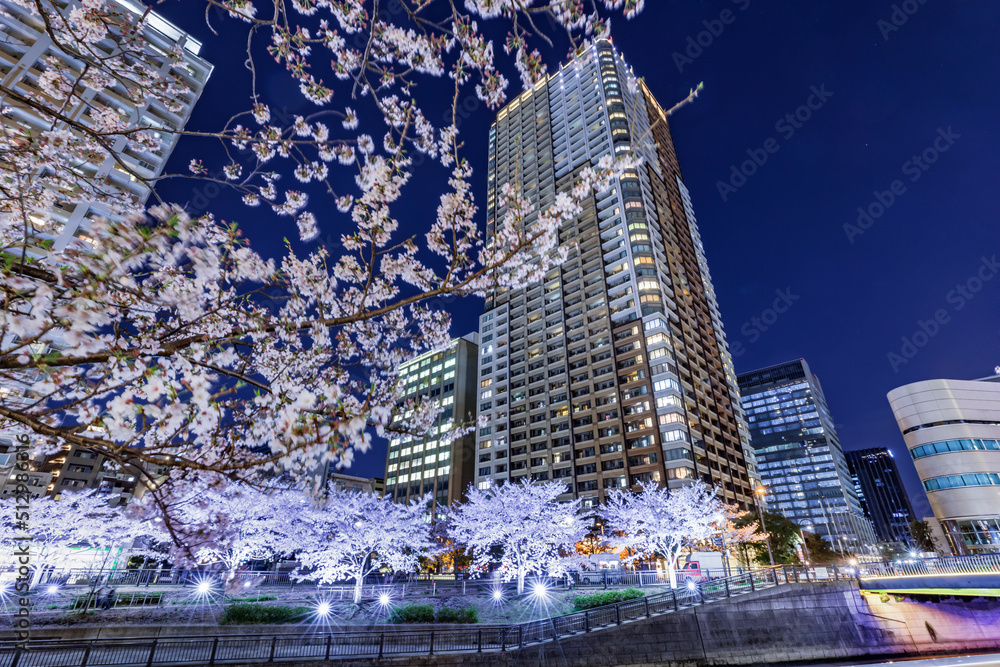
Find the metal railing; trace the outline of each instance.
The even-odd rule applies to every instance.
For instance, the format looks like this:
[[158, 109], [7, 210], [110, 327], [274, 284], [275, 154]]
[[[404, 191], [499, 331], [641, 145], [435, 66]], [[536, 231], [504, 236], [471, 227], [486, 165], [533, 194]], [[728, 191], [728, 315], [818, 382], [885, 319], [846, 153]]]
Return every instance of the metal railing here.
[[850, 571], [835, 567], [778, 566], [745, 572], [734, 576], [698, 582], [690, 581], [679, 588], [635, 599], [560, 616], [506, 626], [482, 626], [405, 629], [389, 626], [384, 630], [345, 632], [315, 632], [306, 634], [225, 636], [100, 640], [81, 642], [77, 640], [40, 640], [32, 643], [27, 651], [9, 642], [0, 643], [0, 667], [54, 667], [143, 666], [187, 664], [212, 665], [234, 662], [269, 662], [298, 659], [322, 660], [337, 657], [378, 657], [396, 655], [432, 655], [438, 653], [501, 652], [592, 631], [764, 589], [800, 582], [850, 580], [855, 577]]
[[1000, 574], [1000, 554], [951, 557], [932, 559], [915, 559], [898, 562], [888, 562], [859, 565], [859, 578], [886, 578], [919, 575], [974, 574]]
[[[72, 587], [100, 585], [119, 586], [187, 586], [194, 585], [206, 579], [223, 579], [227, 574], [216, 569], [176, 569], [91, 570], [87, 569], [47, 570], [38, 577], [34, 586], [55, 584]], [[271, 587], [316, 586], [314, 581], [293, 579], [289, 571], [253, 571], [237, 571], [236, 576], [243, 581]], [[418, 583], [424, 581], [447, 586], [453, 579], [434, 579], [427, 575], [409, 574], [373, 574], [365, 577], [364, 586], [371, 586]], [[353, 586], [353, 582], [346, 581], [331, 585], [348, 585]]]

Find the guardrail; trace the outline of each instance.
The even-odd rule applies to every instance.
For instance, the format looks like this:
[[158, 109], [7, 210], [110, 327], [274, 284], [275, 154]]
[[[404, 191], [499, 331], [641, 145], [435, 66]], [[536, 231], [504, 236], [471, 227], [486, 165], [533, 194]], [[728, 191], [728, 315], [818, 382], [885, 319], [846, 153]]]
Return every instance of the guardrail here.
[[397, 655], [432, 655], [439, 653], [502, 652], [667, 613], [772, 587], [802, 582], [853, 580], [852, 571], [834, 567], [778, 566], [750, 571], [730, 577], [688, 583], [680, 588], [628, 601], [564, 615], [514, 625], [431, 629], [338, 632], [285, 635], [183, 637], [147, 640], [137, 639], [98, 640], [87, 643], [62, 640], [44, 640], [32, 642], [29, 650], [23, 650], [10, 642], [0, 643], [0, 667], [50, 667], [145, 666], [185, 664], [214, 665], [229, 662], [271, 662], [295, 659], [325, 660], [337, 657], [379, 657]]
[[993, 555], [983, 555], [939, 558], [935, 559], [916, 559], [897, 562], [889, 562], [870, 564], [863, 564], [859, 566], [859, 578], [885, 578], [920, 575], [975, 574], [1000, 574], [1000, 554]]

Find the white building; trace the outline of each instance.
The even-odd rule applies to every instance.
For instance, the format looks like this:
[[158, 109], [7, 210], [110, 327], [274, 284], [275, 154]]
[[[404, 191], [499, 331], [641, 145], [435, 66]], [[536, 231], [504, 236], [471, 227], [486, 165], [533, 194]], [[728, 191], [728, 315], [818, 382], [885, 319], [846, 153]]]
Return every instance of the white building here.
[[[198, 55], [202, 44], [151, 11], [143, 35], [148, 53], [156, 59], [180, 45], [183, 60], [180, 65], [163, 64], [159, 71], [181, 77], [191, 92], [175, 100], [181, 103], [180, 112], [171, 111], [158, 102], [135, 107], [114, 87], [100, 91], [78, 88], [70, 103], [59, 107], [60, 115], [70, 120], [90, 125], [96, 112], [109, 108], [122, 112], [134, 126], [178, 130], [186, 124], [212, 70], [212, 66]], [[39, 78], [56, 60], [66, 67], [71, 76], [78, 76], [86, 64], [55, 44], [40, 21], [16, 4], [0, 0], [0, 32], [0, 85], [20, 95], [40, 96]], [[110, 154], [99, 163], [82, 161], [74, 168], [81, 178], [93, 182], [105, 181], [105, 187], [128, 193], [141, 205], [151, 193], [140, 179], [152, 179], [160, 175], [176, 143], [177, 136], [170, 133], [159, 135], [163, 145], [156, 151], [139, 152], [127, 146], [124, 138], [119, 138], [112, 148], [136, 175], [130, 174]], [[108, 210], [97, 202], [67, 198], [56, 207], [47, 219], [35, 217], [31, 220], [38, 243], [49, 241], [55, 251], [63, 250], [74, 237], [86, 236], [87, 220], [109, 214]], [[54, 120], [8, 96], [3, 96], [2, 104], [10, 109], [9, 115], [0, 116], [0, 124], [33, 130], [69, 129], [67, 121]], [[132, 0], [115, 0], [122, 10], [142, 16], [149, 8]], [[119, 45], [110, 37], [92, 46], [96, 50], [113, 55]], [[59, 5], [66, 14], [78, 3], [74, 1]]]
[[930, 380], [909, 384], [889, 392], [888, 398], [914, 464], [925, 489], [934, 514], [945, 530], [955, 554], [969, 554], [1000, 551], [1000, 374], [974, 381], [956, 380]]
[[[17, 95], [45, 100], [66, 120], [57, 120], [11, 95], [0, 95], [0, 103], [10, 111], [0, 115], [0, 131], [18, 132], [73, 128], [71, 122], [88, 125], [94, 122], [94, 115], [105, 109], [119, 110], [132, 126], [175, 131], [184, 127], [213, 69], [199, 54], [202, 44], [140, 3], [129, 0], [115, 0], [121, 12], [147, 17], [142, 42], [152, 62], [163, 61], [166, 54], [176, 48], [182, 59], [177, 64], [164, 61], [158, 72], [180, 78], [190, 91], [172, 100], [180, 105], [172, 111], [157, 101], [132, 105], [121, 82], [99, 91], [79, 85], [64, 105], [42, 96], [38, 77], [57, 64], [77, 81], [87, 64], [54, 43], [41, 21], [13, 2], [0, 0], [0, 86]], [[58, 455], [31, 461], [31, 486], [52, 493], [98, 489], [110, 495], [113, 502], [125, 500], [142, 489], [136, 470], [105, 471], [105, 458], [76, 447], [65, 446]], [[128, 194], [139, 206], [145, 202], [151, 191], [142, 181], [159, 177], [178, 139], [174, 133], [156, 133], [163, 144], [155, 151], [136, 151], [121, 137], [110, 147], [128, 170], [108, 153], [100, 162], [83, 159], [72, 168], [80, 180], [99, 184], [109, 192]], [[70, 194], [60, 201], [47, 217], [32, 216], [30, 234], [35, 248], [47, 245], [59, 253], [75, 238], [86, 238], [89, 221], [111, 213], [102, 203]], [[33, 375], [24, 374], [0, 378], [0, 402], [12, 406], [25, 399], [25, 388], [34, 382]], [[3, 465], [3, 454], [13, 451], [11, 437], [0, 438], [0, 495], [10, 495], [10, 468]], [[91, 48], [108, 56], [120, 53], [122, 45], [111, 34]], [[42, 354], [60, 346], [57, 339], [32, 344], [32, 352]], [[80, 3], [57, 1], [51, 5], [66, 14]]]

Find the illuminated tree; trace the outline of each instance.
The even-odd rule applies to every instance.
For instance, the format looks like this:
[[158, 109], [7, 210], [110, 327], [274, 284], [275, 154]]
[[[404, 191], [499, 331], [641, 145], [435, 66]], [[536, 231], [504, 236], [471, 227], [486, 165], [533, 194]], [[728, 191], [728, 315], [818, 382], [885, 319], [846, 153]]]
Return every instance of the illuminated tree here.
[[467, 502], [458, 506], [449, 514], [449, 534], [456, 543], [463, 546], [473, 558], [475, 565], [486, 568], [497, 562], [504, 581], [516, 579], [518, 594], [523, 593], [525, 579], [529, 574], [562, 575], [570, 560], [565, 556], [587, 535], [587, 524], [580, 515], [580, 501], [559, 502], [557, 497], [568, 492], [566, 486], [558, 482], [538, 483], [526, 480], [519, 483], [497, 485], [485, 490], [469, 487]]
[[628, 550], [627, 560], [650, 557], [659, 557], [665, 559], [672, 589], [676, 587], [676, 564], [681, 551], [684, 547], [705, 539], [713, 533], [713, 525], [722, 510], [721, 502], [716, 498], [714, 490], [700, 482], [676, 489], [660, 488], [655, 482], [643, 484], [638, 494], [628, 489], [615, 489], [610, 494], [598, 513], [611, 531], [606, 539], [613, 548]]
[[417, 569], [420, 555], [434, 555], [435, 545], [430, 536], [431, 525], [427, 517], [430, 495], [408, 504], [400, 503], [367, 492], [338, 490], [331, 484], [322, 502], [300, 511], [294, 523], [288, 524], [287, 535], [300, 546], [296, 558], [301, 564], [294, 574], [295, 578], [314, 580], [324, 585], [349, 579], [354, 582], [354, 603], [361, 601], [365, 577], [383, 567], [389, 567], [395, 572], [411, 572]]

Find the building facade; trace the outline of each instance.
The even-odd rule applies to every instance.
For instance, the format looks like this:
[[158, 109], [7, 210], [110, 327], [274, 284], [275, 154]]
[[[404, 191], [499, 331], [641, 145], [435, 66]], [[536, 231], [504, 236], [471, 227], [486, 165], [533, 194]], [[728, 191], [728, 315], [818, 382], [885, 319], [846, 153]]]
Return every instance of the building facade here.
[[896, 462], [891, 451], [886, 448], [868, 448], [863, 450], [849, 451], [845, 454], [856, 492], [866, 517], [871, 523], [880, 542], [891, 542], [912, 543], [909, 524], [916, 518], [913, 509], [902, 483]]
[[538, 212], [573, 187], [580, 172], [605, 157], [631, 152], [643, 158], [642, 165], [615, 179], [611, 188], [584, 201], [582, 215], [560, 227], [560, 242], [571, 248], [569, 259], [532, 286], [491, 292], [480, 320], [479, 413], [488, 422], [478, 433], [476, 481], [479, 488], [522, 479], [561, 480], [568, 486], [565, 498], [580, 497], [587, 508], [600, 501], [610, 490], [650, 482], [673, 487], [699, 479], [718, 486], [724, 501], [750, 508], [756, 473], [738, 400], [735, 376], [694, 212], [682, 178], [664, 110], [608, 41], [598, 41], [568, 64], [516, 98], [500, 111], [489, 135], [487, 225], [490, 235], [508, 212], [499, 194], [505, 185], [515, 186], [536, 208], [521, 223], [530, 228]]
[[[445, 507], [462, 500], [467, 489], [474, 479], [475, 434], [470, 433], [449, 443], [443, 442], [433, 436], [426, 438], [415, 438], [409, 435], [396, 435], [389, 442], [383, 495], [398, 502], [415, 500], [429, 493], [433, 495], [432, 514], [437, 517]], [[476, 366], [478, 355], [477, 334], [471, 333], [466, 336], [452, 340], [446, 349], [424, 353], [400, 366], [399, 377], [405, 392], [402, 400], [421, 397], [439, 400], [445, 408], [431, 432], [438, 437], [444, 436], [447, 422], [463, 424], [476, 419]], [[397, 416], [396, 425], [403, 425], [409, 414], [403, 413]]]
[[956, 380], [930, 380], [905, 385], [889, 392], [888, 399], [935, 516], [942, 526], [955, 554], [1000, 553], [1000, 374], [974, 381]]
[[[126, 13], [147, 17], [143, 38], [147, 52], [155, 62], [177, 47], [182, 60], [177, 66], [165, 61], [159, 68], [161, 75], [180, 77], [190, 91], [173, 101], [180, 102], [180, 110], [170, 110], [156, 100], [136, 108], [116, 89], [121, 83], [99, 90], [77, 87], [76, 94], [59, 111], [64, 120], [56, 120], [7, 96], [1, 101], [10, 111], [0, 116], [0, 125], [29, 131], [72, 129], [67, 120], [91, 126], [101, 112], [113, 109], [135, 126], [176, 131], [184, 127], [212, 71], [212, 66], [198, 55], [202, 44], [143, 5], [132, 0], [114, 0], [110, 5]], [[5, 36], [0, 42], [0, 83], [4, 88], [25, 96], [40, 96], [39, 78], [57, 62], [73, 79], [81, 75], [85, 64], [54, 42], [41, 22], [16, 3], [0, 0], [0, 25]], [[109, 154], [99, 163], [82, 160], [75, 168], [81, 179], [104, 184], [105, 191], [129, 195], [138, 205], [144, 203], [151, 192], [143, 181], [160, 175], [179, 137], [175, 133], [156, 134], [162, 143], [156, 151], [139, 151], [119, 137], [113, 147], [122, 163]], [[110, 215], [109, 209], [97, 202], [68, 197], [58, 204], [47, 218], [32, 216], [30, 233], [37, 244], [48, 243], [56, 251], [62, 250], [75, 238], [86, 239], [89, 220]], [[109, 37], [91, 48], [112, 55], [119, 46], [110, 32]], [[63, 11], [68, 12], [81, 3], [74, 1], [65, 3]]]
[[[178, 64], [162, 63], [159, 73], [179, 77], [190, 91], [173, 100], [181, 107], [172, 111], [157, 101], [147, 101], [138, 107], [130, 105], [119, 81], [99, 91], [77, 85], [74, 96], [58, 110], [65, 121], [46, 115], [8, 95], [0, 96], [6, 111], [0, 118], [0, 131], [13, 132], [72, 129], [69, 121], [90, 126], [101, 112], [111, 109], [119, 113], [134, 127], [171, 130], [184, 128], [213, 68], [199, 54], [202, 44], [145, 6], [132, 0], [116, 0], [110, 5], [124, 13], [147, 17], [142, 39], [151, 62], [163, 61], [164, 55], [174, 50], [181, 56]], [[82, 80], [83, 63], [54, 42], [41, 22], [16, 3], [0, 0], [0, 26], [5, 37], [0, 40], [0, 86], [20, 96], [38, 97], [41, 89], [39, 79], [47, 70], [59, 64], [75, 80]], [[115, 504], [142, 491], [142, 476], [138, 470], [110, 469], [103, 457], [75, 446], [67, 446], [58, 454], [30, 461], [31, 487], [56, 496], [63, 491], [101, 490]], [[167, 132], [157, 135], [162, 143], [156, 151], [139, 151], [120, 138], [112, 147], [127, 170], [109, 154], [100, 162], [81, 159], [74, 169], [81, 180], [97, 183], [110, 195], [124, 194], [141, 207], [151, 192], [142, 180], [160, 176], [179, 136]], [[36, 248], [43, 245], [59, 252], [75, 239], [86, 240], [89, 221], [112, 214], [102, 203], [68, 196], [58, 202], [47, 217], [30, 216], [29, 240]], [[6, 404], [16, 404], [34, 381], [33, 375], [7, 375], [0, 382], [0, 397]], [[95, 53], [115, 54], [120, 45], [111, 31], [108, 38], [91, 45]], [[29, 349], [40, 356], [61, 348], [59, 339], [34, 342]], [[13, 451], [13, 432], [0, 436], [0, 455]], [[9, 471], [0, 485], [0, 495], [10, 494]], [[75, 1], [59, 5], [65, 13], [80, 5]], [[8, 350], [13, 341], [10, 336], [2, 342]]]
[[739, 375], [740, 394], [769, 508], [779, 512], [806, 530], [822, 536], [837, 550], [869, 553], [876, 541], [872, 527], [865, 517], [819, 381], [803, 358]]

